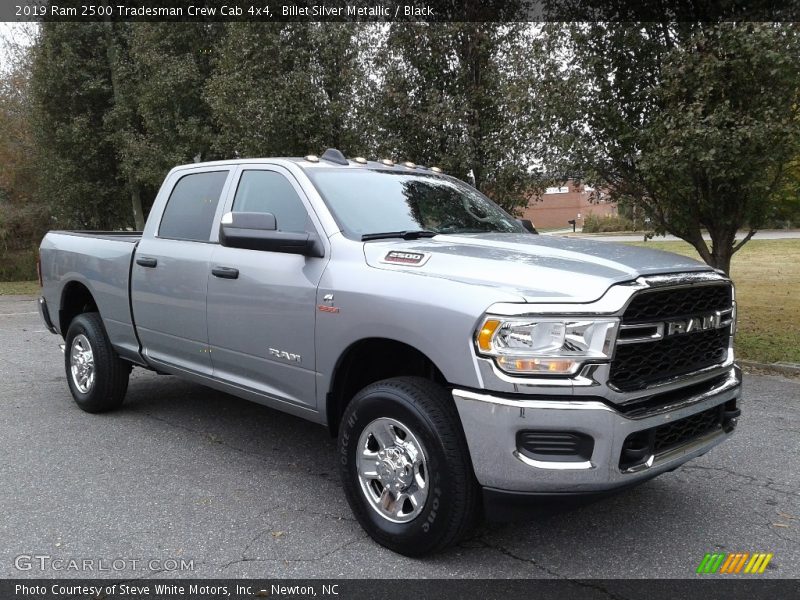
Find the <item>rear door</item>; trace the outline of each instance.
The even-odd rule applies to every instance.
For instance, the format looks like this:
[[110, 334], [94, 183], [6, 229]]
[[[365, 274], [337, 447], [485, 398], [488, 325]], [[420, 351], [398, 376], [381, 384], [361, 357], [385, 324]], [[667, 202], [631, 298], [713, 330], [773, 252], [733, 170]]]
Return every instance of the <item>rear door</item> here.
[[219, 222], [222, 196], [232, 169], [223, 168], [180, 171], [172, 175], [176, 180], [168, 197], [156, 230], [150, 231], [150, 222], [136, 251], [132, 267], [131, 290], [133, 313], [137, 331], [145, 354], [151, 361], [210, 376], [212, 369], [208, 346], [208, 334], [206, 322], [206, 295], [210, 260], [216, 246], [211, 241], [212, 225]]
[[[208, 332], [215, 377], [271, 397], [315, 408], [315, 349], [314, 334], [317, 287], [329, 255], [327, 249], [325, 258], [306, 257], [294, 254], [233, 248], [218, 245], [214, 248], [208, 285]], [[300, 186], [288, 171], [278, 166], [254, 165], [241, 167], [225, 210], [241, 212], [266, 212], [276, 215], [277, 230], [295, 232], [316, 232], [325, 243], [323, 231]]]

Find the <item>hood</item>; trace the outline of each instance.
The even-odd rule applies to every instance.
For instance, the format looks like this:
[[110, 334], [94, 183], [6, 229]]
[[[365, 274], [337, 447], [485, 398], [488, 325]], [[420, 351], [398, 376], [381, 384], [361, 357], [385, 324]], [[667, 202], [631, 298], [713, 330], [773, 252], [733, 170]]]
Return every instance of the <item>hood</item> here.
[[[667, 273], [712, 270], [704, 263], [672, 253], [612, 243], [573, 238], [524, 234], [487, 233], [483, 234], [445, 235], [412, 241], [388, 240], [364, 242], [364, 252], [367, 263], [374, 268], [396, 270], [480, 286], [490, 286], [518, 295], [526, 302], [591, 302], [601, 297], [612, 284], [635, 280], [638, 276]], [[416, 256], [404, 257], [401, 253], [420, 253], [425, 255], [419, 261]], [[400, 253], [393, 255], [392, 263], [385, 261], [390, 252]]]

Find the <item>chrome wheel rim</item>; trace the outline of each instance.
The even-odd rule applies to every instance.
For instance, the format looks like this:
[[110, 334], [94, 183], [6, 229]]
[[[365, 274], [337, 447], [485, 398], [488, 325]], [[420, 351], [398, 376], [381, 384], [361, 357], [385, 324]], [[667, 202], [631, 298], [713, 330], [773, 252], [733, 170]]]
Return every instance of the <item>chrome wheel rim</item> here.
[[424, 508], [428, 494], [430, 477], [425, 448], [409, 428], [397, 420], [389, 418], [378, 418], [367, 425], [361, 434], [357, 448], [357, 468], [361, 490], [373, 510], [386, 520], [396, 523], [409, 522], [418, 516]]
[[86, 394], [92, 389], [95, 381], [95, 367], [92, 347], [85, 335], [79, 334], [73, 339], [70, 350], [70, 367], [72, 379], [75, 386], [80, 392]]

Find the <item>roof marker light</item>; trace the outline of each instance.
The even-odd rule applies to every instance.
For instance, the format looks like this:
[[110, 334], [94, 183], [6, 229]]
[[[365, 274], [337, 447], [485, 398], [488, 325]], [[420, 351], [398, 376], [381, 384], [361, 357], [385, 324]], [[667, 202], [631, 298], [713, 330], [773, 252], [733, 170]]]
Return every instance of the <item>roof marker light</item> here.
[[310, 155], [305, 156], [305, 160], [316, 163], [317, 162], [319, 162], [319, 158], [318, 156], [313, 154], [308, 154]]
[[367, 159], [359, 156], [360, 157], [356, 157], [353, 159], [356, 163], [363, 164], [367, 164]]
[[441, 173], [443, 172], [442, 169], [436, 166], [432, 166], [434, 167], [431, 167], [431, 170], [437, 173]]
[[395, 162], [390, 159], [383, 159], [382, 158], [381, 163], [387, 166], [394, 166]]
[[405, 167], [412, 169], [416, 167], [416, 164], [410, 161], [408, 161], [403, 163]]

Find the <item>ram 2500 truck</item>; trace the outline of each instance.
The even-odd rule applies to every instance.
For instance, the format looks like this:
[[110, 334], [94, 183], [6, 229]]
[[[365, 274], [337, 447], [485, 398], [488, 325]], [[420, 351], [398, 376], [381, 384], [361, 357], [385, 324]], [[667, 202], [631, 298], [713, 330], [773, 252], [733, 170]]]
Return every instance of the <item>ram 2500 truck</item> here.
[[64, 338], [66, 378], [75, 403], [87, 412], [107, 411], [121, 406], [132, 366], [174, 375], [326, 425], [338, 438], [338, 460], [345, 494], [358, 521], [377, 542], [410, 556], [439, 550], [461, 538], [485, 511], [546, 496], [604, 493], [644, 481], [702, 454], [732, 435], [739, 415], [740, 375], [732, 350], [736, 308], [731, 280], [705, 265], [674, 254], [608, 243], [535, 235], [471, 186], [436, 170], [409, 163], [348, 159], [331, 149], [320, 157], [233, 160], [176, 167], [166, 176], [141, 234], [62, 231], [48, 232], [41, 245], [41, 314], [48, 328]]

